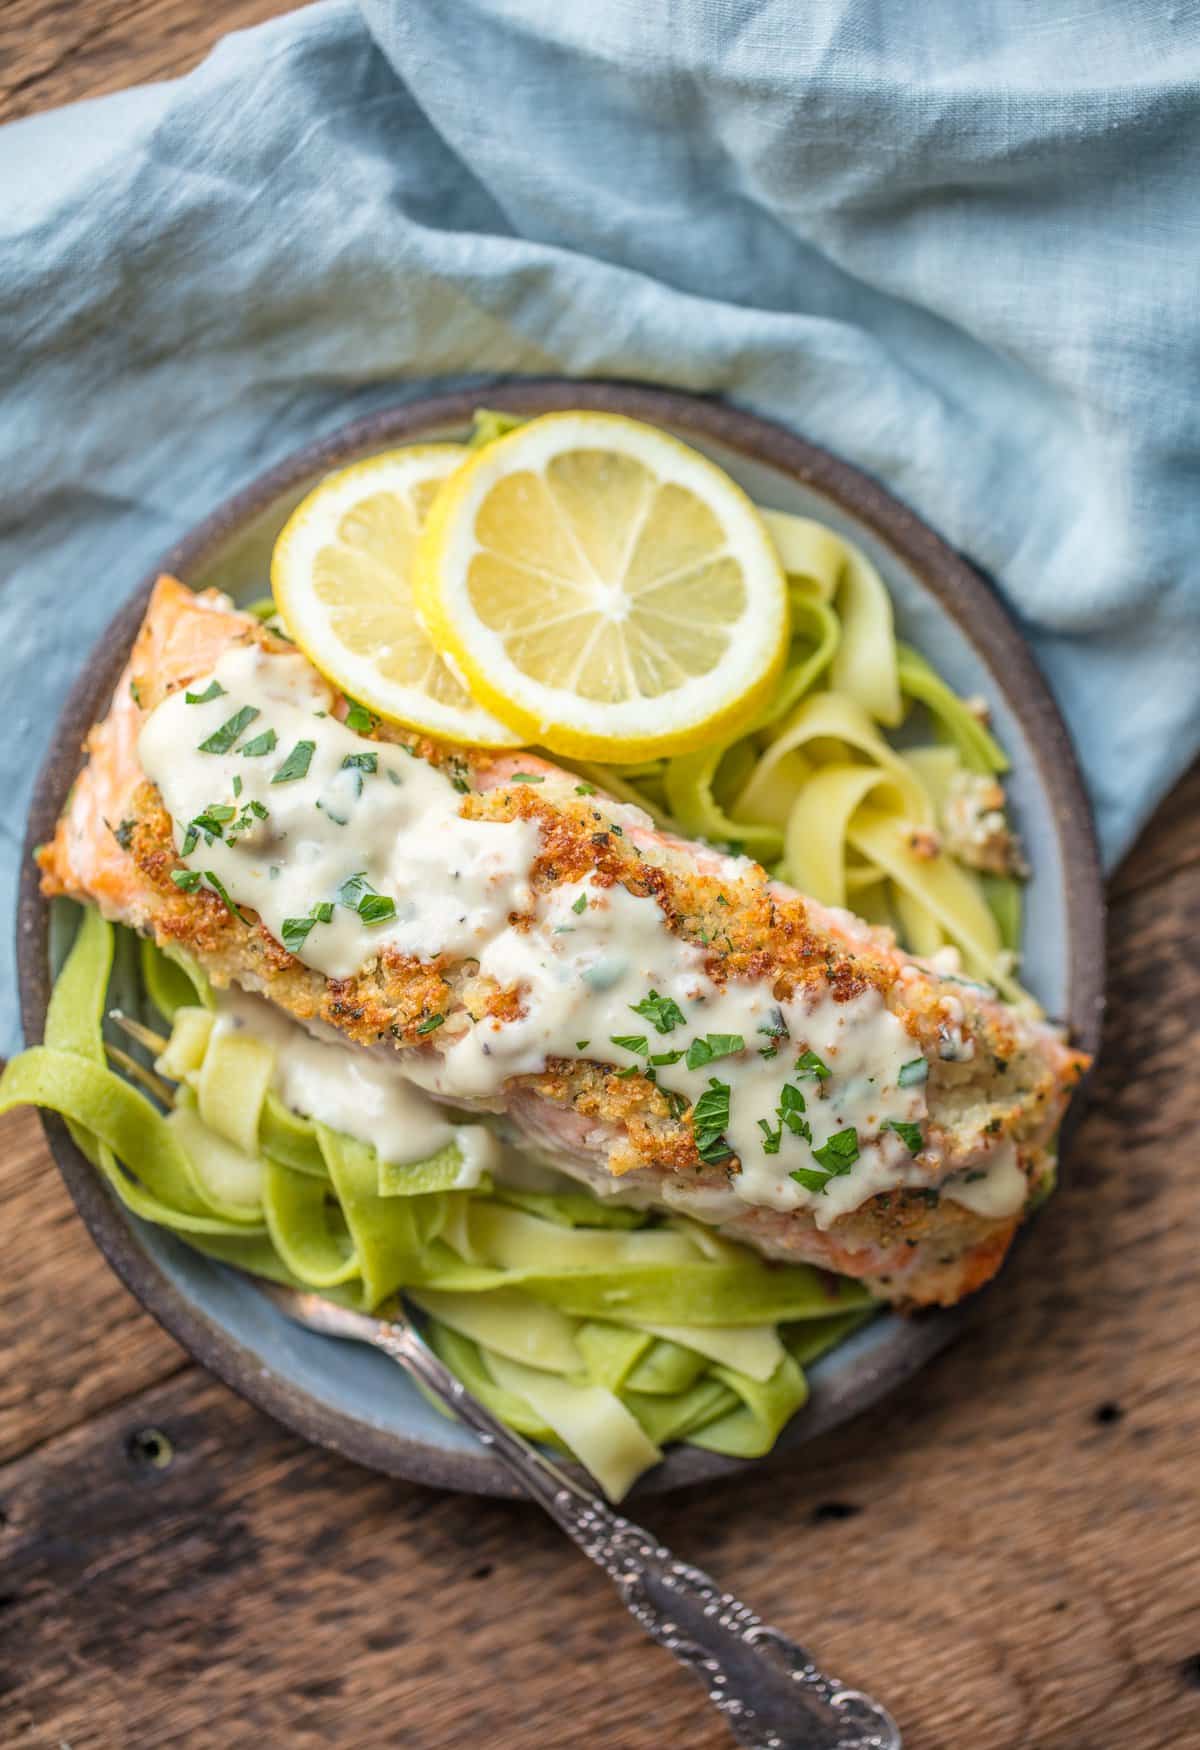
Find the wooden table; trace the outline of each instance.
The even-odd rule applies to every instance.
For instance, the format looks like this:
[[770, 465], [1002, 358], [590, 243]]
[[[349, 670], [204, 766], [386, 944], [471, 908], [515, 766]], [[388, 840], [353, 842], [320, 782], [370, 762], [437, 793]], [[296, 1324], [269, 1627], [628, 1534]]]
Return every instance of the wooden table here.
[[[644, 1517], [679, 1552], [703, 1562], [781, 1627], [809, 1641], [829, 1666], [893, 1704], [910, 1750], [1144, 1750], [1200, 1744], [1200, 1299], [1197, 1295], [1200, 961], [1200, 768], [1174, 792], [1110, 886], [1109, 1013], [1104, 1050], [1065, 1186], [963, 1340], [902, 1396], [755, 1478], [647, 1504]], [[694, 1685], [632, 1627], [601, 1582], [533, 1509], [443, 1495], [383, 1480], [299, 1443], [194, 1366], [111, 1277], [74, 1214], [31, 1116], [0, 1124], [0, 1195], [6, 1258], [0, 1312], [0, 1743], [78, 1749], [335, 1745], [340, 1750], [566, 1750], [720, 1750], [728, 1741]], [[0, 118], [186, 69], [221, 32], [284, 9], [270, 0], [11, 1], [0, 15]]]

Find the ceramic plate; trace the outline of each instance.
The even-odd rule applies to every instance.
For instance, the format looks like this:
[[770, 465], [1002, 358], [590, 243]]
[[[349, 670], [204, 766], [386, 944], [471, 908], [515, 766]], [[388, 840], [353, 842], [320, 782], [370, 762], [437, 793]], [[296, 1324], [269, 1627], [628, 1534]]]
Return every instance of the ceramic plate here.
[[[893, 596], [900, 634], [925, 654], [961, 695], [983, 694], [1012, 763], [1010, 804], [1033, 867], [1025, 914], [1024, 979], [1051, 1015], [1069, 1022], [1080, 1044], [1095, 1047], [1102, 999], [1103, 895], [1089, 812], [1066, 730], [1021, 635], [987, 583], [912, 513], [854, 467], [758, 418], [700, 398], [615, 384], [556, 380], [488, 390], [486, 403], [525, 414], [578, 406], [616, 411], [661, 425], [716, 459], [763, 505], [819, 518], [860, 546], [879, 568]], [[384, 1472], [456, 1489], [502, 1495], [516, 1492], [496, 1462], [468, 1434], [433, 1411], [390, 1363], [373, 1351], [333, 1343], [291, 1326], [241, 1276], [194, 1253], [170, 1234], [138, 1222], [118, 1204], [73, 1145], [60, 1120], [45, 1119], [50, 1146], [78, 1209], [105, 1256], [130, 1289], [180, 1343], [237, 1391], [306, 1437]], [[365, 418], [302, 450], [240, 492], [164, 556], [161, 567], [195, 587], [217, 586], [243, 602], [266, 592], [271, 543], [295, 504], [326, 471], [396, 444], [463, 437], [479, 396], [461, 394], [409, 404]], [[143, 582], [101, 640], [63, 711], [36, 793], [27, 836], [18, 943], [24, 1025], [28, 1041], [40, 1041], [53, 970], [49, 908], [38, 894], [31, 849], [49, 836], [78, 766], [81, 736], [105, 710], [146, 604], [153, 577]], [[798, 1465], [797, 1448], [902, 1384], [961, 1327], [964, 1312], [957, 1309], [909, 1318], [884, 1314], [811, 1368], [811, 1399], [783, 1436], [769, 1462]], [[643, 1493], [734, 1472], [747, 1462], [678, 1446], [637, 1487]]]

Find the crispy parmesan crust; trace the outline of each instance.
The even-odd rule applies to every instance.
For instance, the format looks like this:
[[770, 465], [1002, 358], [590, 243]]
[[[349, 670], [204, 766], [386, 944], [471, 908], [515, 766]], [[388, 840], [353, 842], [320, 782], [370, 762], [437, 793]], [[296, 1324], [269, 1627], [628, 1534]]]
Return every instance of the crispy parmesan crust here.
[[[530, 879], [535, 895], [583, 877], [655, 900], [674, 934], [701, 947], [713, 980], [766, 979], [782, 1000], [810, 989], [843, 1001], [876, 989], [930, 1062], [928, 1134], [943, 1156], [940, 1172], [923, 1188], [879, 1194], [820, 1233], [805, 1210], [787, 1214], [749, 1206], [726, 1229], [773, 1257], [806, 1258], [865, 1279], [890, 1298], [910, 1303], [954, 1302], [997, 1270], [1020, 1218], [991, 1221], [937, 1194], [939, 1176], [983, 1161], [1000, 1142], [1011, 1141], [1032, 1190], [1052, 1172], [1054, 1137], [1071, 1089], [1087, 1064], [1055, 1034], [976, 988], [948, 981], [897, 951], [892, 936], [780, 888], [759, 866], [655, 833], [601, 797], [579, 797], [573, 778], [540, 761], [541, 787], [511, 783], [513, 756], [449, 748], [384, 725], [375, 733], [469, 781], [461, 812], [479, 820], [535, 820], [541, 841]], [[161, 579], [107, 718], [87, 737], [88, 758], [51, 844], [39, 852], [44, 891], [91, 899], [110, 916], [195, 955], [214, 982], [258, 989], [302, 1023], [328, 1025], [361, 1046], [434, 1052], [472, 1020], [520, 1013], [522, 991], [498, 989], [479, 977], [475, 963], [417, 959], [386, 950], [350, 979], [328, 980], [289, 954], [252, 912], [236, 918], [209, 889], [182, 894], [169, 877], [178, 866], [169, 816], [136, 762], [137, 734], [145, 715], [168, 693], [208, 672], [229, 643], [255, 641], [268, 651], [289, 649], [253, 619]], [[690, 1121], [645, 1077], [618, 1078], [607, 1064], [570, 1060], [508, 1084], [509, 1110], [528, 1117], [530, 1133], [558, 1136], [560, 1150], [653, 1192], [667, 1178], [682, 1189], [726, 1186], [729, 1169], [706, 1166], [696, 1154]], [[432, 1039], [417, 1030], [435, 1014], [447, 1017]]]

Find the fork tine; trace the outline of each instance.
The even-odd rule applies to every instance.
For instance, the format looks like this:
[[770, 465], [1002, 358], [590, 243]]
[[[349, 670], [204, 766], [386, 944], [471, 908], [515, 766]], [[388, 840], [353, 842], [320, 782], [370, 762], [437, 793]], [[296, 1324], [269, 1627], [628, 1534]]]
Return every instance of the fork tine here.
[[105, 1053], [112, 1063], [166, 1106], [173, 1107], [175, 1103], [175, 1093], [174, 1088], [119, 1047], [105, 1040], [104, 1045]]
[[323, 1335], [369, 1342], [375, 1341], [382, 1326], [387, 1322], [372, 1315], [344, 1307], [312, 1291], [299, 1289], [261, 1277], [255, 1277], [255, 1287], [287, 1317], [306, 1328]]
[[128, 1015], [118, 1008], [109, 1009], [107, 1018], [130, 1037], [157, 1056], [163, 1052], [169, 1042], [166, 1038]]

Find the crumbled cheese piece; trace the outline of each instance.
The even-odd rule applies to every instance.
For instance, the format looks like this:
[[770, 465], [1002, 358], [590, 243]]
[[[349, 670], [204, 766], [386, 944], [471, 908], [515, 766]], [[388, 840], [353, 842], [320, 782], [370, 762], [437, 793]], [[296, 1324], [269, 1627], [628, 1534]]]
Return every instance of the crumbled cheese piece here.
[[933, 861], [939, 856], [942, 848], [941, 839], [937, 833], [925, 828], [914, 828], [909, 835], [909, 847], [915, 857], [923, 861]]
[[942, 812], [946, 848], [961, 861], [978, 870], [997, 875], [1027, 876], [1029, 871], [1019, 840], [1006, 819], [1004, 790], [998, 780], [991, 776], [972, 773], [957, 773], [951, 781]]

